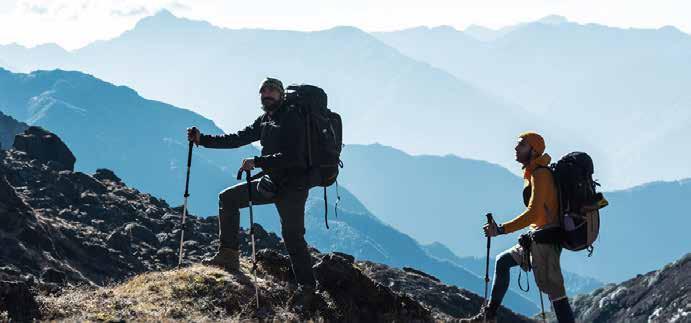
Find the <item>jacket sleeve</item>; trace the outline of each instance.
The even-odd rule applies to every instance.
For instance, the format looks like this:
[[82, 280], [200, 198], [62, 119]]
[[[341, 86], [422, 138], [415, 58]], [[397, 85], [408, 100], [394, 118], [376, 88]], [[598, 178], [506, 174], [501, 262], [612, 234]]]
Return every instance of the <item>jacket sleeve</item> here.
[[297, 113], [289, 113], [285, 118], [281, 126], [281, 137], [280, 152], [273, 154], [254, 157], [255, 167], [274, 169], [278, 169], [296, 167], [305, 167], [306, 164], [305, 159], [306, 153], [305, 124], [301, 116]]
[[260, 139], [261, 132], [260, 125], [262, 117], [259, 117], [250, 125], [234, 134], [214, 135], [200, 135], [200, 145], [207, 148], [237, 148], [254, 142]]
[[546, 217], [545, 205], [547, 198], [547, 192], [549, 189], [550, 181], [549, 172], [542, 170], [536, 170], [531, 177], [531, 197], [527, 208], [524, 212], [513, 219], [503, 224], [504, 231], [506, 234], [517, 231], [530, 225], [536, 223], [537, 219]]

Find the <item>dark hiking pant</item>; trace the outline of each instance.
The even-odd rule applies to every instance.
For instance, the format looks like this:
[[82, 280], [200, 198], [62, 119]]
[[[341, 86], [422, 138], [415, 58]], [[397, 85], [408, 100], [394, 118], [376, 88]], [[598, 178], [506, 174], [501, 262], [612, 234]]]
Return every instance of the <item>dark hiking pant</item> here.
[[[312, 269], [311, 259], [305, 239], [304, 215], [305, 205], [308, 195], [308, 190], [284, 189], [274, 198], [268, 199], [262, 196], [257, 190], [259, 179], [251, 182], [253, 205], [275, 204], [281, 221], [282, 229], [282, 236], [291, 261], [293, 273], [298, 284], [303, 285], [315, 286], [315, 281]], [[234, 250], [239, 250], [240, 209], [249, 205], [248, 186], [246, 182], [231, 186], [219, 194], [219, 215], [220, 247], [225, 248], [230, 248]]]

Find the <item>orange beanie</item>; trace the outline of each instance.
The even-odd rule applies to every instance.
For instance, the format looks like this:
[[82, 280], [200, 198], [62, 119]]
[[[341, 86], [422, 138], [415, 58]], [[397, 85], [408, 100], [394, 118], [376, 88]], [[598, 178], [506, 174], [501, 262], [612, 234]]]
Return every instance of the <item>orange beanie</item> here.
[[545, 152], [546, 146], [543, 137], [535, 132], [525, 132], [521, 134], [520, 133], [519, 138], [526, 140], [526, 142], [539, 154], [537, 155], [541, 155]]

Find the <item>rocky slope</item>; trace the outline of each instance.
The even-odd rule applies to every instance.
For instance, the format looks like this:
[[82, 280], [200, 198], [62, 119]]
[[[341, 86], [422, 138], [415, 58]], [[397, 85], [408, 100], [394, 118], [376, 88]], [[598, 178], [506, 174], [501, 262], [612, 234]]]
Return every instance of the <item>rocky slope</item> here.
[[[165, 201], [128, 187], [111, 171], [101, 168], [91, 175], [73, 171], [62, 163], [69, 149], [53, 134], [36, 135], [42, 129], [32, 128], [14, 141], [31, 143], [27, 149], [0, 151], [0, 281], [0, 319], [110, 320], [114, 319], [137, 320], [162, 319], [200, 320], [241, 319], [255, 317], [283, 320], [312, 318], [333, 321], [431, 321], [435, 319], [449, 320], [471, 314], [480, 306], [481, 298], [465, 290], [443, 284], [432, 276], [413, 269], [396, 269], [375, 263], [358, 261], [346, 254], [313, 252], [315, 274], [319, 283], [319, 296], [314, 309], [300, 312], [289, 305], [290, 277], [289, 263], [279, 237], [257, 226], [259, 288], [262, 296], [260, 311], [254, 311], [252, 301], [253, 290], [248, 253], [247, 235], [243, 232], [243, 271], [233, 274], [194, 264], [213, 252], [217, 243], [217, 219], [190, 217], [186, 231], [186, 262], [182, 269], [176, 269], [180, 209], [169, 206]], [[502, 318], [511, 322], [529, 320], [503, 309]]]
[[620, 284], [611, 284], [597, 290], [590, 294], [576, 297], [573, 301], [574, 311], [578, 319], [585, 322], [691, 322], [691, 252], [680, 259], [659, 270], [635, 277]]

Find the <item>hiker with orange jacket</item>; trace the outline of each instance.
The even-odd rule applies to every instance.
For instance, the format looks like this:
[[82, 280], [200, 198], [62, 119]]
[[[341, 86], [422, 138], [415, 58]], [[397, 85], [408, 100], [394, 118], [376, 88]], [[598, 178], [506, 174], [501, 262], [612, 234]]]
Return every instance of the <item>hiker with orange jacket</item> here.
[[[552, 303], [556, 315], [559, 322], [574, 322], [573, 313], [567, 298], [560, 263], [561, 246], [557, 244], [545, 244], [522, 238], [520, 243], [499, 254], [496, 258], [494, 278], [490, 300], [480, 311], [476, 316], [461, 321], [464, 322], [495, 322], [497, 311], [509, 286], [510, 280], [510, 268], [519, 266], [526, 271], [531, 268], [534, 272], [536, 282], [541, 291], [547, 294]], [[532, 230], [537, 230], [559, 225], [558, 215], [559, 209], [558, 191], [551, 171], [547, 168], [551, 161], [551, 157], [545, 153], [546, 146], [543, 137], [533, 132], [527, 132], [520, 135], [515, 150], [516, 161], [523, 165], [525, 186], [523, 192], [523, 199], [527, 209], [521, 214], [507, 222], [498, 225], [494, 222], [484, 225], [483, 229], [486, 236], [491, 237], [514, 232], [528, 227]]]

